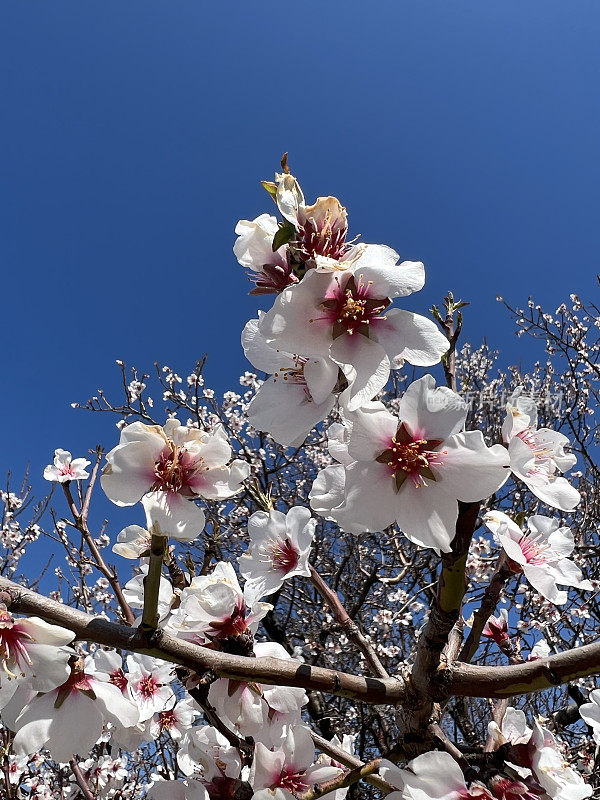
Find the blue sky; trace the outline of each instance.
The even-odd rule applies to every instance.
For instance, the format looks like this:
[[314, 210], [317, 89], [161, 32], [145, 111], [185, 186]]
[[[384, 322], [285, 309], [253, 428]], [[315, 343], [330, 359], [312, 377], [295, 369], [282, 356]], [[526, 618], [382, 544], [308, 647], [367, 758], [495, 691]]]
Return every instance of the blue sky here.
[[38, 491], [44, 490], [41, 473], [56, 446], [81, 454], [100, 442], [110, 449], [118, 437], [111, 419], [71, 410], [71, 401], [84, 400], [101, 386], [117, 393], [116, 357], [149, 369], [155, 360], [166, 361], [181, 374], [208, 350], [207, 380], [218, 389], [234, 388], [244, 365], [238, 334], [258, 304], [231, 252], [235, 221], [271, 209], [258, 180], [271, 177], [285, 149], [308, 198], [335, 193], [349, 209], [352, 234], [394, 246], [404, 257], [426, 262], [427, 286], [408, 306], [423, 312], [449, 289], [473, 303], [467, 311], [466, 335], [503, 348], [509, 360], [533, 357], [494, 298], [497, 292], [519, 304], [530, 293], [553, 309], [572, 290], [590, 296], [596, 289], [600, 232], [598, 216], [600, 97], [598, 93], [600, 9], [596, 1], [463, 2], [334, 0], [301, 4], [134, 0], [101, 2], [4, 0], [0, 33], [0, 72], [3, 76], [0, 241], [3, 282], [1, 335], [4, 371], [0, 408], [4, 431], [0, 475], [10, 468], [18, 476], [29, 461]]

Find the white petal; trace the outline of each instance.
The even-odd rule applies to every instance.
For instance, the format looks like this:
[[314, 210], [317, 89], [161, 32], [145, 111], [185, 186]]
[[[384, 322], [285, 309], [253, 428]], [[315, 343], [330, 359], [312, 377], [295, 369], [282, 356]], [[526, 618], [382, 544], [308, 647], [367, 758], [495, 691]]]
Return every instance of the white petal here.
[[150, 535], [147, 530], [138, 525], [130, 525], [125, 528], [118, 534], [116, 542], [112, 549], [114, 553], [118, 554], [125, 558], [134, 559], [140, 558], [142, 553], [149, 549], [150, 542]]
[[137, 705], [123, 695], [120, 689], [113, 684], [93, 679], [92, 684], [93, 690], [96, 695], [98, 702], [102, 704], [105, 717], [111, 722], [127, 727], [132, 727], [138, 723], [140, 715]]
[[501, 511], [494, 510], [487, 512], [484, 516], [484, 521], [487, 527], [496, 535], [506, 526], [508, 535], [515, 541], [519, 541], [523, 534], [521, 528], [509, 517]]
[[304, 196], [301, 188], [294, 176], [290, 174], [281, 173], [276, 175], [277, 184], [276, 201], [278, 209], [284, 218], [296, 226], [298, 226], [298, 214], [305, 204]]
[[259, 330], [270, 345], [286, 353], [290, 353], [305, 357], [327, 357], [332, 338], [332, 327], [329, 321], [323, 318], [323, 310], [318, 307], [324, 301], [327, 290], [332, 280], [330, 275], [311, 270], [300, 283], [286, 289], [278, 295], [271, 310], [260, 319]]
[[75, 634], [71, 631], [63, 627], [49, 623], [37, 617], [30, 617], [25, 620], [20, 620], [21, 624], [33, 638], [37, 642], [57, 646], [63, 646], [69, 644], [75, 638]]
[[309, 359], [305, 364], [303, 370], [303, 374], [306, 381], [308, 390], [314, 403], [321, 404], [330, 401], [332, 393], [337, 382], [339, 370], [337, 364], [328, 359]]
[[563, 511], [573, 511], [577, 506], [581, 499], [579, 492], [563, 477], [555, 477], [550, 481], [540, 478], [520, 474], [515, 471], [515, 473], [528, 487], [534, 495], [548, 505], [559, 509]]
[[552, 566], [556, 582], [562, 585], [570, 586], [584, 590], [592, 590], [593, 586], [588, 580], [584, 580], [582, 572], [576, 564], [568, 559], [564, 558]]
[[50, 735], [50, 728], [54, 711], [54, 702], [57, 694], [53, 692], [39, 698], [35, 698], [21, 713], [17, 718], [15, 725], [16, 734], [11, 748], [16, 756], [30, 755], [40, 750], [46, 743]]
[[546, 566], [538, 566], [526, 564], [523, 568], [525, 576], [531, 585], [543, 596], [549, 601], [558, 605], [563, 605], [567, 599], [567, 593], [558, 589], [555, 578], [551, 571]]
[[143, 499], [142, 502], [146, 515], [148, 531], [152, 531], [155, 524], [162, 535], [185, 541], [190, 541], [196, 538], [202, 533], [205, 523], [205, 514], [192, 500], [187, 499], [176, 493], [158, 492], [148, 493]]
[[328, 450], [331, 456], [337, 461], [345, 465], [349, 465], [353, 460], [348, 453], [348, 447], [351, 428], [348, 424], [332, 423], [327, 430], [328, 444]]
[[67, 698], [60, 708], [54, 710], [49, 731], [50, 735], [47, 746], [55, 760], [62, 763], [66, 763], [76, 754], [87, 758], [91, 749], [97, 741], [102, 732], [103, 718], [97, 702], [79, 692], [75, 692]]
[[309, 496], [311, 508], [317, 513], [328, 518], [334, 508], [338, 507], [342, 503], [344, 498], [345, 476], [345, 468], [340, 464], [335, 464], [327, 467], [319, 472], [313, 483]]
[[250, 473], [250, 467], [248, 463], [237, 458], [230, 465], [216, 468], [200, 473], [194, 487], [199, 494], [206, 499], [226, 499], [231, 497], [241, 490], [243, 481], [247, 479]]
[[455, 498], [445, 492], [441, 486], [433, 481], [428, 481], [426, 486], [416, 487], [409, 476], [405, 481], [398, 495], [400, 501], [397, 510], [396, 519], [400, 529], [411, 541], [424, 547], [432, 548], [447, 552], [451, 550], [451, 543], [455, 536], [458, 513], [458, 504]]
[[537, 432], [537, 436], [543, 439], [544, 443], [553, 448], [554, 451], [552, 457], [558, 468], [563, 473], [571, 469], [577, 463], [577, 456], [572, 453], [566, 453], [564, 448], [570, 445], [569, 439], [563, 434], [555, 430], [544, 428], [540, 428]]
[[387, 466], [374, 461], [355, 463], [346, 468], [345, 485], [345, 499], [341, 506], [330, 511], [329, 516], [335, 520], [342, 529], [350, 533], [358, 534], [383, 530], [395, 521], [400, 498], [395, 491], [394, 480]]
[[458, 500], [465, 502], [476, 502], [487, 498], [501, 487], [510, 475], [508, 451], [501, 444], [488, 448], [480, 431], [469, 431], [451, 436], [438, 451], [442, 453], [440, 465], [433, 465], [433, 471], [441, 480], [446, 491]]
[[320, 404], [309, 399], [302, 385], [287, 383], [279, 378], [272, 377], [262, 385], [248, 407], [247, 412], [248, 421], [256, 429], [269, 433], [277, 442], [286, 446], [299, 446], [314, 427], [328, 416], [335, 403], [335, 397], [331, 394]]
[[446, 337], [439, 329], [434, 321], [409, 311], [393, 308], [386, 312], [384, 320], [377, 321], [374, 328], [378, 340], [384, 348], [388, 356], [392, 360], [400, 358], [418, 366], [431, 366], [440, 362], [442, 355], [449, 349], [449, 343]]
[[462, 428], [466, 418], [468, 408], [463, 399], [449, 388], [443, 386], [435, 388], [435, 379], [430, 375], [426, 375], [410, 385], [402, 397], [399, 406], [399, 417], [407, 426], [415, 437], [431, 439], [445, 439]]
[[301, 553], [310, 547], [314, 534], [314, 529], [317, 522], [311, 516], [309, 509], [302, 506], [294, 506], [289, 511], [286, 517], [287, 534], [290, 539], [298, 548]]
[[388, 411], [382, 403], [372, 403], [348, 415], [352, 422], [352, 430], [348, 446], [348, 455], [353, 460], [367, 461], [374, 460], [386, 450], [392, 446], [392, 440], [398, 429], [398, 419]]
[[133, 423], [122, 430], [120, 444], [106, 455], [107, 462], [101, 477], [101, 485], [108, 497], [117, 505], [132, 505], [140, 500], [143, 494], [148, 491], [154, 481], [154, 464], [167, 443], [159, 426], [148, 426], [141, 423]]
[[386, 385], [390, 371], [390, 363], [388, 358], [380, 344], [358, 333], [353, 335], [345, 334], [335, 339], [330, 348], [330, 356], [341, 368], [348, 381], [349, 386], [340, 397], [340, 402], [344, 404], [350, 411], [355, 410], [373, 398]]
[[265, 264], [273, 263], [274, 259], [272, 248], [273, 238], [278, 228], [277, 218], [266, 213], [259, 216], [252, 221], [240, 220], [236, 226], [235, 232], [238, 236], [233, 247], [234, 253], [239, 263], [245, 267], [260, 272]]
[[355, 275], [361, 276], [364, 282], [371, 281], [375, 296], [393, 298], [407, 296], [423, 288], [425, 281], [425, 269], [422, 262], [405, 261], [398, 264], [399, 256], [397, 252], [385, 245], [367, 244], [359, 258], [355, 262], [352, 268]]
[[456, 792], [460, 792], [466, 788], [464, 776], [456, 761], [446, 752], [433, 751], [422, 754], [410, 762], [407, 770], [402, 770], [402, 777], [406, 787], [418, 789], [426, 796], [431, 798], [448, 799], [454, 797]]
[[259, 329], [260, 318], [250, 320], [243, 329], [241, 340], [245, 355], [255, 369], [264, 372], [268, 374], [272, 374], [281, 368], [293, 368], [295, 364], [294, 360], [290, 356], [275, 349], [269, 345]]
[[527, 564], [527, 560], [518, 542], [507, 533], [506, 529], [500, 528], [500, 529], [496, 536], [498, 542], [503, 548], [509, 558], [517, 564], [523, 566]]

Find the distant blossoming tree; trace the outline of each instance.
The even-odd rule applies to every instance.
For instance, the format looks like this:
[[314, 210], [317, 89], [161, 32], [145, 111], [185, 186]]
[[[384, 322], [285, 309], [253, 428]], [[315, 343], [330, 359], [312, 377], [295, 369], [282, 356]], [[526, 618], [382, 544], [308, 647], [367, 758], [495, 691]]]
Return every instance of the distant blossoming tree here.
[[[242, 346], [252, 368], [220, 402], [205, 383], [203, 360], [184, 381], [172, 368], [157, 366], [155, 378], [119, 363], [125, 396], [116, 403], [101, 392], [82, 407], [116, 416], [120, 439], [84, 458], [58, 448], [42, 475], [54, 485], [51, 496], [33, 505], [28, 482], [2, 490], [0, 593], [0, 796], [9, 800], [294, 800], [394, 795], [394, 800], [576, 800], [600, 793], [600, 600], [599, 376], [600, 310], [574, 297], [550, 316], [532, 301], [524, 311], [508, 307], [520, 334], [542, 339], [547, 355], [528, 372], [498, 369], [489, 346], [459, 345], [464, 303], [449, 295], [426, 316], [403, 308], [404, 299], [424, 288], [424, 264], [402, 260], [392, 248], [348, 238], [348, 212], [335, 197], [320, 197], [310, 206], [284, 158], [274, 182], [262, 182], [273, 203], [272, 212], [237, 223], [234, 253], [267, 306], [243, 327]], [[65, 562], [40, 567], [40, 537], [64, 552]], [[140, 508], [135, 523], [123, 507]], [[110, 523], [96, 525], [110, 506]]]

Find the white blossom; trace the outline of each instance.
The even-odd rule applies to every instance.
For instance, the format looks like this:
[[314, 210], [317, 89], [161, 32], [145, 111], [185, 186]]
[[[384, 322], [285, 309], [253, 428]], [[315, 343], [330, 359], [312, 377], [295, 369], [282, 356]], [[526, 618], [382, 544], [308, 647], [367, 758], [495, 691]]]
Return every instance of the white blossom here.
[[272, 594], [280, 588], [285, 580], [298, 575], [310, 576], [308, 558], [317, 520], [311, 519], [309, 509], [298, 506], [292, 508], [285, 514], [277, 510], [256, 512], [248, 519], [249, 548], [239, 559], [240, 571], [245, 580], [244, 593], [250, 605], [265, 596]]
[[140, 422], [133, 423], [122, 429], [120, 443], [106, 455], [107, 463], [102, 471], [101, 484], [109, 499], [121, 506], [133, 505], [143, 499], [149, 530], [181, 539], [193, 539], [203, 530], [205, 520], [203, 511], [194, 504], [195, 498], [220, 499], [231, 497], [241, 490], [241, 484], [249, 475], [249, 464], [237, 459], [228, 466], [232, 452], [222, 425], [210, 433], [182, 425], [175, 418], [167, 420], [164, 427], [146, 425]]
[[547, 599], [552, 602], [562, 606], [567, 600], [567, 592], [559, 590], [557, 584], [576, 587], [582, 590], [593, 589], [589, 581], [583, 579], [581, 571], [567, 556], [571, 554], [574, 548], [573, 534], [568, 527], [560, 527], [556, 520], [539, 515], [530, 516], [527, 522], [528, 530], [524, 532], [518, 525], [505, 514], [499, 511], [487, 512], [484, 518], [486, 525], [494, 534], [498, 542], [503, 548], [514, 571], [522, 572], [531, 585]]
[[445, 387], [435, 388], [435, 379], [427, 375], [410, 385], [400, 402], [398, 417], [389, 412], [382, 403], [374, 402], [355, 412], [346, 414], [347, 444], [338, 444], [332, 454], [343, 462], [329, 467], [319, 473], [310, 492], [311, 507], [324, 516], [337, 522], [343, 530], [356, 534], [382, 530], [395, 522], [409, 539], [419, 545], [449, 551], [458, 514], [458, 501], [473, 502], [485, 499], [503, 484], [508, 474], [508, 457], [502, 445], [487, 447], [480, 431], [461, 432], [466, 416], [466, 405], [455, 393]]
[[74, 651], [67, 647], [75, 637], [74, 633], [62, 627], [50, 624], [36, 617], [18, 618], [9, 613], [4, 606], [0, 605], [0, 709], [4, 708], [11, 699], [19, 686], [41, 692], [47, 692], [62, 684], [68, 679], [70, 672], [68, 664], [70, 658], [74, 655]]
[[565, 472], [572, 468], [576, 462], [576, 455], [565, 453], [565, 447], [569, 445], [569, 439], [559, 432], [546, 428], [537, 429], [537, 407], [533, 399], [523, 394], [523, 390], [520, 386], [513, 394], [507, 404], [507, 415], [502, 428], [502, 435], [509, 452], [511, 469], [542, 502], [565, 511], [571, 511], [577, 506], [580, 500], [579, 492], [564, 478], [556, 474]]
[[600, 689], [596, 689], [589, 693], [588, 702], [583, 704], [579, 708], [579, 712], [582, 718], [593, 730], [594, 741], [600, 745]]
[[339, 366], [329, 358], [306, 358], [282, 352], [269, 346], [259, 329], [259, 318], [248, 322], [242, 334], [242, 344], [246, 356], [255, 368], [270, 374], [268, 380], [263, 383], [247, 409], [248, 422], [256, 429], [270, 433], [276, 441], [282, 444], [296, 447], [302, 443], [312, 428], [327, 417], [336, 402], [334, 391], [338, 378]]
[[424, 268], [421, 262], [404, 262], [398, 266], [398, 254], [390, 248], [380, 245], [368, 245], [347, 270], [333, 273], [310, 270], [299, 284], [287, 288], [278, 295], [272, 309], [260, 319], [259, 330], [272, 347], [303, 358], [332, 361], [340, 367], [349, 385], [342, 398], [349, 409], [354, 410], [370, 400], [385, 386], [392, 368], [399, 366], [402, 360], [421, 366], [429, 366], [437, 363], [448, 348], [448, 342], [433, 321], [408, 311], [388, 308], [394, 298], [404, 297], [424, 286]]
[[86, 467], [90, 465], [90, 461], [84, 458], [80, 458], [72, 459], [71, 452], [61, 449], [55, 449], [53, 464], [46, 466], [44, 470], [44, 478], [49, 481], [64, 483], [74, 480], [83, 480], [89, 477]]
[[56, 689], [32, 698], [17, 717], [14, 726], [16, 733], [13, 743], [13, 750], [16, 755], [33, 754], [45, 745], [57, 762], [66, 763], [76, 754], [85, 757], [101, 736], [105, 721], [134, 726], [138, 722], [139, 714], [137, 706], [122, 694], [118, 687], [90, 676], [76, 667], [66, 682]]

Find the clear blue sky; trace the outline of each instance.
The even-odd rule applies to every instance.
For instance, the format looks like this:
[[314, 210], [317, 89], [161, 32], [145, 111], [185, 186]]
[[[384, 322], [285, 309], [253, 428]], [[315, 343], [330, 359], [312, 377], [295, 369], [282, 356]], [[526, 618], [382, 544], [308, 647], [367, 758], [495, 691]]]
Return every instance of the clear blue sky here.
[[70, 401], [86, 399], [100, 387], [117, 390], [116, 357], [150, 368], [155, 359], [168, 362], [182, 374], [206, 350], [210, 355], [207, 377], [219, 389], [233, 388], [244, 365], [238, 333], [258, 305], [231, 251], [235, 221], [271, 208], [257, 181], [271, 177], [284, 149], [309, 198], [335, 193], [349, 209], [352, 234], [361, 233], [365, 241], [390, 243], [406, 258], [424, 260], [429, 274], [426, 288], [410, 305], [423, 312], [448, 289], [473, 302], [467, 313], [467, 336], [476, 342], [485, 336], [517, 360], [524, 342], [511, 337], [512, 325], [493, 297], [498, 293], [522, 303], [531, 291], [552, 308], [572, 290], [591, 295], [599, 271], [600, 7], [596, 0], [436, 1], [233, 2], [209, 3], [202, 0], [107, 0], [103, 2], [3, 0], [0, 37], [2, 171], [0, 196], [3, 384], [0, 401], [3, 430], [0, 470], [20, 472], [30, 460], [37, 483], [56, 446], [81, 454], [100, 441], [109, 449], [118, 437], [112, 420], [71, 410]]

